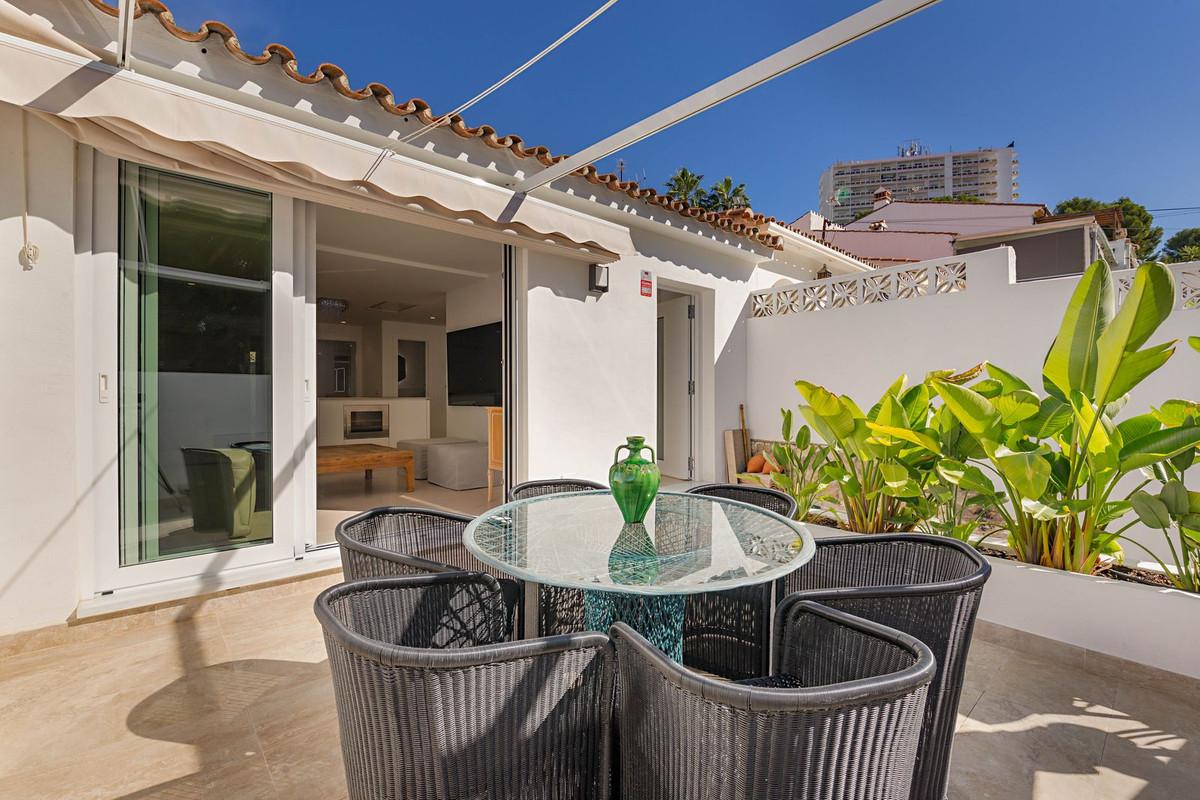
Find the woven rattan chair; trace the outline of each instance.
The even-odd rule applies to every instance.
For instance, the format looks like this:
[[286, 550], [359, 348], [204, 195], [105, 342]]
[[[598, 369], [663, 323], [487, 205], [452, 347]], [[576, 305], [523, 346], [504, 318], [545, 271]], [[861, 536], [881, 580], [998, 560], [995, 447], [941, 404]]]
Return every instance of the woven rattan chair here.
[[917, 638], [929, 646], [937, 660], [937, 673], [930, 687], [912, 791], [912, 800], [941, 800], [945, 795], [951, 748], [969, 646], [981, 594], [991, 568], [975, 549], [950, 538], [917, 534], [858, 535], [818, 539], [814, 559], [778, 582], [777, 596], [793, 595], [796, 599], [812, 600], [894, 628]]
[[923, 643], [898, 631], [813, 603], [791, 601], [782, 605], [776, 621], [777, 664], [793, 680], [772, 688], [729, 683], [700, 675], [670, 660], [629, 627], [619, 623], [609, 632], [616, 648], [620, 688], [618, 709], [622, 798], [626, 800], [825, 800], [905, 800], [908, 796], [928, 685], [935, 671], [934, 657]]
[[[688, 597], [685, 613], [683, 649], [685, 665], [733, 680], [738, 680], [766, 675], [768, 668], [772, 584], [767, 583]], [[770, 488], [736, 484], [707, 484], [689, 488], [688, 493], [733, 500], [761, 507], [792, 520], [796, 516], [797, 503], [788, 495]]]
[[420, 508], [380, 507], [350, 517], [337, 524], [335, 538], [339, 545], [344, 576], [347, 581], [369, 578], [446, 572], [456, 570], [487, 573], [498, 579], [507, 604], [514, 629], [518, 622], [522, 583], [477, 559], [463, 544], [463, 532], [472, 519], [468, 516]]
[[374, 579], [340, 584], [320, 593], [314, 609], [323, 627], [333, 682], [350, 800], [430, 800], [444, 798], [557, 800], [561, 798], [608, 798], [610, 790], [612, 700], [615, 674], [614, 653], [606, 635], [594, 633], [504, 644], [506, 608], [495, 578], [477, 572]]
[[[566, 634], [584, 630], [584, 596], [581, 590], [551, 586], [542, 584], [538, 592], [538, 632], [543, 636]], [[560, 478], [556, 479], [528, 481], [514, 486], [509, 492], [509, 500], [513, 501], [546, 495], [569, 492], [603, 490], [609, 488], [601, 484], [583, 479]]]

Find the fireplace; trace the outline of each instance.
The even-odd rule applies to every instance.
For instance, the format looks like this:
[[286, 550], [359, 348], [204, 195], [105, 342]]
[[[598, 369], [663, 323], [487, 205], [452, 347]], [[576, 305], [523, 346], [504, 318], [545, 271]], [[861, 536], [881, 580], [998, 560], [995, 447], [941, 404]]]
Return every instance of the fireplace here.
[[349, 439], [380, 438], [387, 438], [389, 434], [389, 408], [387, 404], [376, 405], [344, 405], [344, 438]]

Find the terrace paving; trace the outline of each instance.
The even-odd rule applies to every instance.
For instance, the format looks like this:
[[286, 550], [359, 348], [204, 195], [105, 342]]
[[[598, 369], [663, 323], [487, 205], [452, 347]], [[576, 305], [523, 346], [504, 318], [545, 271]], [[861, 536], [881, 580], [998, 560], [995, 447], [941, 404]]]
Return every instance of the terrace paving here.
[[[341, 579], [333, 573], [284, 584], [203, 599], [110, 619], [0, 638], [0, 797], [38, 800], [136, 798], [250, 800], [335, 800], [345, 795], [334, 705], [321, 631], [310, 610], [317, 591]], [[952, 768], [950, 799], [1120, 800], [1197, 797], [1200, 771], [1200, 694], [1197, 683], [983, 624], [971, 650]]]

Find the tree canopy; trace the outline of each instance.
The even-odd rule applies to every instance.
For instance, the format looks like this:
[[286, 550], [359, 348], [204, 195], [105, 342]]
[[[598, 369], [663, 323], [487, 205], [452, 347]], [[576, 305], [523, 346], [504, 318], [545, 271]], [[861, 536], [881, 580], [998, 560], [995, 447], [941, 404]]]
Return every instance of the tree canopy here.
[[678, 171], [666, 181], [666, 195], [712, 211], [723, 211], [748, 207], [752, 204], [746, 192], [744, 183], [734, 184], [732, 178], [728, 176], [714, 183], [707, 189], [703, 188], [703, 175], [695, 173], [684, 167], [680, 167]]
[[[1126, 197], [1120, 197], [1116, 201], [1105, 203], [1090, 197], [1073, 197], [1058, 204], [1054, 210], [1054, 214], [1068, 214], [1082, 212], [1096, 211], [1115, 206], [1120, 208], [1130, 241], [1136, 245], [1138, 257], [1143, 261], [1150, 260], [1157, 251], [1163, 235], [1163, 227], [1153, 226], [1153, 216], [1144, 206]], [[1110, 237], [1114, 232], [1106, 227], [1106, 232]]]
[[1183, 261], [1200, 260], [1200, 227], [1182, 229], [1168, 238], [1163, 248], [1163, 255], [1167, 261]]

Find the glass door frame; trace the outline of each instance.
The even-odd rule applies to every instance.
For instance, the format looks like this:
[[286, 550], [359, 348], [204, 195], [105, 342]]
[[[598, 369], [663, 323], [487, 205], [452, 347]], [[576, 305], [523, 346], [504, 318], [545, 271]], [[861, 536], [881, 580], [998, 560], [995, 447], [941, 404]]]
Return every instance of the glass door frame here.
[[[101, 389], [93, 404], [98, 446], [95, 463], [105, 465], [96, 482], [97, 497], [94, 538], [95, 594], [187, 578], [209, 581], [228, 570], [288, 561], [303, 555], [303, 543], [312, 524], [305, 522], [306, 478], [304, 431], [308, 429], [311, 403], [306, 402], [310, 377], [305, 367], [305, 342], [295, 334], [304, 327], [306, 301], [305, 202], [271, 193], [271, 389], [273, 469], [273, 541], [260, 545], [198, 554], [121, 567], [121, 447], [130, 447], [136, 457], [137, 443], [119, 442], [121, 403], [118, 391], [117, 353], [122, 344], [119, 307], [123, 265], [117, 253], [93, 275], [93, 329]], [[122, 225], [119, 201], [136, 202], [136, 195], [123, 199], [118, 160], [96, 155], [106, 163], [96, 171], [92, 189], [97, 224]]]

